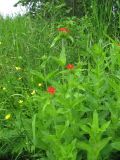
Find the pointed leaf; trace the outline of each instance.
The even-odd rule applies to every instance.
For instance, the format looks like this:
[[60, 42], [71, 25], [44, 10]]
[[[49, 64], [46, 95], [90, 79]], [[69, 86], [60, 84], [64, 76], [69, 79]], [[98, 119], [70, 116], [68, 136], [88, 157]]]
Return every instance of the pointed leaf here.
[[111, 145], [113, 148], [119, 151], [120, 151], [120, 141], [116, 142], [113, 142]]
[[73, 37], [69, 35], [68, 38], [73, 44], [74, 40]]
[[61, 63], [61, 66], [64, 66], [66, 63], [66, 58], [65, 47], [63, 47], [61, 53], [60, 54], [60, 58], [59, 59]]
[[45, 81], [45, 78], [42, 73], [34, 70], [31, 70], [31, 74], [38, 77], [41, 81]]
[[88, 152], [91, 151], [91, 146], [85, 142], [81, 142], [78, 144], [78, 148], [80, 148], [80, 149], [88, 151]]
[[92, 126], [91, 126], [94, 132], [98, 132], [99, 126], [98, 118], [98, 114], [96, 110], [95, 110], [93, 114], [93, 119]]
[[90, 133], [90, 128], [89, 127], [85, 125], [81, 125], [80, 128], [86, 133]]
[[109, 121], [105, 123], [104, 123], [100, 129], [100, 131], [105, 132], [103, 131], [107, 131], [106, 130], [109, 126], [110, 125], [110, 121]]
[[99, 153], [108, 143], [111, 139], [111, 137], [107, 137], [109, 138], [105, 138], [100, 141], [96, 144], [97, 151], [98, 155]]
[[55, 37], [50, 47], [51, 49], [56, 43], [56, 42], [60, 40], [61, 38], [59, 34], [57, 37]]

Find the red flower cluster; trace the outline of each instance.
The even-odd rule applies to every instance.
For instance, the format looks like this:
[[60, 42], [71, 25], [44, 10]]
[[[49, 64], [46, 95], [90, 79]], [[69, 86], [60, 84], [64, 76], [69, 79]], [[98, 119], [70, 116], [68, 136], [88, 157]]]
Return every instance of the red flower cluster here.
[[65, 67], [70, 70], [73, 69], [74, 69], [74, 65], [73, 64], [69, 64]]
[[58, 31], [66, 33], [70, 32], [68, 28], [58, 28]]
[[55, 94], [56, 90], [54, 87], [50, 86], [49, 88], [48, 86], [47, 92], [52, 95]]

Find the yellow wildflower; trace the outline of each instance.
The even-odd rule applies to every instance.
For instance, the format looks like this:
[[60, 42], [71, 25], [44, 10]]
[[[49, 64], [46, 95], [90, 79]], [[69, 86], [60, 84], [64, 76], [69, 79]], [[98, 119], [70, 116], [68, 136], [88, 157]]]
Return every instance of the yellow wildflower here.
[[22, 69], [20, 67], [16, 67], [14, 68], [18, 71]]
[[31, 95], [34, 95], [36, 92], [34, 89], [31, 93]]
[[19, 77], [18, 80], [21, 80], [22, 78], [23, 77]]
[[38, 83], [38, 86], [41, 87], [42, 85], [42, 83]]
[[11, 118], [11, 114], [7, 114], [5, 117], [6, 121], [7, 120]]
[[6, 87], [3, 87], [4, 92], [6, 89]]
[[3, 42], [0, 42], [0, 46], [2, 43]]
[[19, 100], [18, 103], [21, 104], [23, 103], [23, 100]]

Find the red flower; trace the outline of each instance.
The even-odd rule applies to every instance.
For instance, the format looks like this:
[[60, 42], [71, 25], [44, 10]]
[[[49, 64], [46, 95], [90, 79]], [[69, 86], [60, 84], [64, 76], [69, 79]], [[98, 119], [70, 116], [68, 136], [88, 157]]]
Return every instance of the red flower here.
[[69, 64], [65, 67], [70, 70], [74, 68], [74, 65], [73, 64]]
[[55, 95], [56, 89], [54, 87], [50, 86], [49, 88], [48, 86], [47, 92], [53, 95], [54, 93]]
[[70, 32], [68, 28], [58, 28], [58, 31], [66, 33]]

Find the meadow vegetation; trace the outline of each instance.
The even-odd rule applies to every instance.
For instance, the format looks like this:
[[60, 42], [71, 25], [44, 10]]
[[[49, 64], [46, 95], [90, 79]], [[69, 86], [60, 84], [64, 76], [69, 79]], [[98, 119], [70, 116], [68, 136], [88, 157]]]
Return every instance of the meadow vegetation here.
[[20, 16], [13, 18], [7, 17], [4, 19], [0, 17], [0, 159], [19, 160], [120, 160], [120, 41], [119, 37], [120, 19], [120, 15], [118, 15], [119, 21], [115, 22], [109, 30], [111, 25], [102, 21], [96, 21], [96, 10], [92, 16], [84, 15], [80, 17], [76, 16], [64, 16], [58, 18], [61, 12], [61, 5], [57, 10], [59, 14], [56, 17], [56, 9], [50, 19], [43, 16], [43, 10], [41, 15], [39, 12], [34, 18], [30, 15]]

